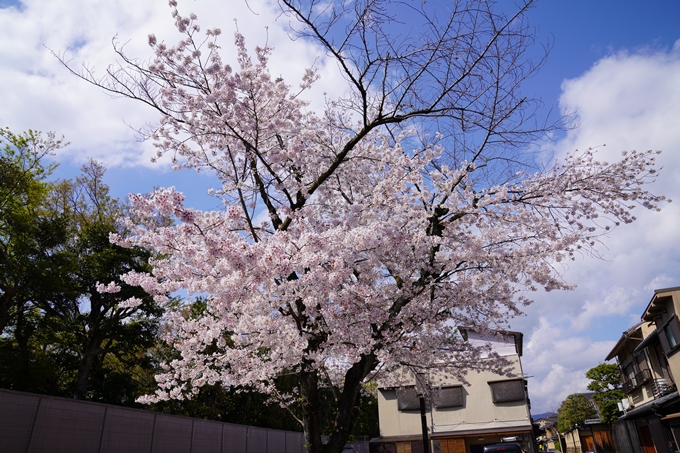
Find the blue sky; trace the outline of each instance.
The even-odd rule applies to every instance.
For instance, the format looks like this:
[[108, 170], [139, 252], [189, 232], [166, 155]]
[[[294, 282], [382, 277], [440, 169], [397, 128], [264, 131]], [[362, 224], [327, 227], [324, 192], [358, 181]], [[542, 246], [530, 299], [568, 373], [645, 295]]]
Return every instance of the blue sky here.
[[[630, 0], [568, 1], [555, 0], [539, 2], [530, 14], [532, 22], [539, 27], [540, 36], [554, 36], [554, 46], [550, 59], [538, 79], [544, 79], [553, 89], [559, 89], [561, 79], [578, 77], [598, 60], [620, 50], [632, 51], [643, 48], [663, 49], [671, 47], [680, 36], [680, 27], [677, 22], [680, 15], [680, 3], [676, 0], [663, 0], [648, 2]], [[553, 95], [559, 94], [553, 91]]]
[[[524, 371], [531, 376], [529, 387], [535, 413], [556, 409], [567, 394], [585, 390], [585, 371], [603, 360], [622, 332], [635, 323], [656, 288], [680, 285], [680, 211], [680, 149], [680, 43], [680, 0], [637, 1], [625, 0], [543, 0], [529, 14], [530, 22], [538, 28], [538, 42], [553, 42], [551, 55], [540, 73], [526, 84], [525, 92], [542, 97], [546, 105], [575, 113], [579, 127], [556, 136], [553, 141], [539, 145], [558, 154], [577, 148], [607, 144], [601, 154], [612, 160], [624, 149], [662, 149], [663, 171], [653, 190], [676, 200], [660, 213], [641, 213], [639, 222], [616, 231], [602, 245], [603, 260], [585, 257], [565, 268], [565, 278], [578, 284], [576, 291], [536, 295], [536, 303], [527, 309], [527, 315], [511, 321], [510, 327], [525, 332]], [[154, 113], [130, 101], [114, 99], [70, 76], [54, 59], [47, 48], [60, 52], [68, 48], [75, 63], [90, 62], [99, 72], [115, 60], [110, 41], [116, 33], [133, 55], [149, 56], [146, 35], [152, 32], [171, 40], [173, 23], [165, 0], [27, 0], [0, 0], [0, 124], [18, 132], [29, 128], [63, 134], [72, 145], [57, 156], [59, 177], [73, 177], [88, 156], [103, 161], [108, 168], [107, 180], [115, 196], [123, 197], [132, 192], [149, 192], [153, 187], [173, 185], [188, 193], [188, 203], [204, 209], [215, 207], [217, 203], [205, 195], [205, 190], [216, 182], [208, 175], [170, 171], [167, 163], [150, 165], [151, 144], [137, 142], [130, 126], [139, 127], [155, 119]], [[224, 60], [229, 60], [234, 17], [251, 47], [264, 42], [265, 26], [269, 25], [269, 43], [277, 49], [271, 61], [274, 72], [279, 71], [292, 85], [319, 54], [313, 46], [289, 41], [270, 3], [263, 0], [249, 1], [255, 15], [239, 0], [178, 0], [181, 11], [195, 10], [204, 29], [219, 26], [223, 31]], [[321, 63], [317, 92], [332, 91], [339, 83], [333, 69]], [[508, 8], [509, 0], [499, 3]]]

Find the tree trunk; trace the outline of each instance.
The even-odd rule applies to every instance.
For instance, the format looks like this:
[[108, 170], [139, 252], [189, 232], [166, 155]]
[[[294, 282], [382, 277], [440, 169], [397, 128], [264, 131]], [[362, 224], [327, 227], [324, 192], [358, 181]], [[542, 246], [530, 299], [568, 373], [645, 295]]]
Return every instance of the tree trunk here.
[[326, 445], [322, 441], [322, 430], [320, 416], [319, 381], [318, 372], [301, 372], [300, 377], [300, 387], [302, 400], [303, 423], [306, 446], [308, 453], [341, 453], [350, 437], [354, 423], [359, 411], [358, 405], [361, 391], [365, 377], [377, 366], [378, 362], [373, 354], [369, 354], [353, 365], [346, 373], [342, 390], [337, 396], [338, 399], [336, 403], [337, 411], [332, 432]]
[[3, 288], [4, 290], [0, 297], [0, 334], [2, 333], [9, 322], [10, 319], [9, 312], [10, 309], [13, 304], [12, 301], [14, 295], [16, 291]]
[[19, 353], [18, 374], [21, 377], [19, 385], [15, 388], [19, 390], [31, 391], [34, 387], [34, 378], [31, 372], [31, 351], [29, 350], [28, 341], [31, 334], [28, 330], [24, 316], [23, 303], [22, 306], [17, 307], [17, 314], [15, 332], [15, 339], [17, 343], [17, 348]]
[[95, 359], [101, 352], [100, 347], [101, 342], [94, 338], [89, 339], [89, 340], [81, 354], [81, 358], [78, 369], [77, 382], [77, 388], [73, 398], [77, 399], [85, 399], [88, 388], [89, 375]]
[[310, 372], [304, 371], [300, 373], [300, 388], [302, 400], [303, 425], [305, 441], [305, 445], [308, 453], [323, 453], [323, 446], [321, 436], [322, 434], [320, 420], [320, 402], [318, 388], [318, 375], [315, 370]]

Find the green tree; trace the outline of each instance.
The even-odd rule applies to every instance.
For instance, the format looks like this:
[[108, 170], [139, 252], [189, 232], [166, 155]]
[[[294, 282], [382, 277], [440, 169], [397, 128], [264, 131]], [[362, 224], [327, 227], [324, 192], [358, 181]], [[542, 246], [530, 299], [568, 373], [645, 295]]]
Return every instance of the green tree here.
[[586, 371], [586, 377], [591, 380], [587, 388], [595, 393], [593, 400], [597, 406], [601, 417], [604, 423], [611, 423], [617, 420], [620, 413], [618, 406], [619, 401], [627, 397], [622, 389], [622, 385], [619, 367], [615, 364], [610, 364], [602, 363]]
[[69, 260], [63, 246], [68, 235], [68, 221], [62, 212], [47, 209], [45, 202], [53, 186], [46, 179], [55, 167], [45, 160], [65, 144], [51, 133], [44, 136], [40, 132], [29, 131], [16, 134], [7, 129], [0, 129], [0, 333], [4, 333], [0, 347], [2, 358], [0, 368], [0, 385], [21, 390], [29, 390], [50, 393], [54, 391], [57, 380], [51, 378], [52, 372], [59, 365], [48, 361], [49, 351], [34, 344], [35, 333], [40, 327], [42, 314], [33, 302], [58, 294], [63, 295], [68, 292], [65, 276], [68, 272]]
[[[122, 363], [144, 360], [143, 350], [152, 346], [156, 339], [158, 320], [161, 310], [151, 297], [140, 288], [127, 285], [119, 277], [131, 271], [149, 272], [149, 251], [136, 247], [127, 249], [110, 243], [109, 235], [115, 233], [125, 236], [125, 228], [116, 222], [122, 216], [124, 207], [109, 195], [109, 188], [103, 181], [104, 167], [93, 160], [82, 167], [82, 174], [74, 181], [61, 181], [54, 189], [51, 199], [55, 208], [67, 213], [71, 223], [71, 237], [67, 247], [72, 260], [70, 284], [77, 297], [70, 297], [43, 307], [53, 321], [55, 331], [62, 330], [71, 342], [71, 353], [77, 355], [77, 370], [73, 384], [74, 397], [93, 399], [114, 403], [122, 402], [108, 391], [112, 388], [128, 389], [130, 376], [124, 377]], [[118, 288], [113, 292], [100, 292], [99, 287], [113, 283]], [[140, 300], [141, 304], [127, 307], [123, 302], [133, 297]], [[93, 369], [97, 371], [98, 388], [92, 385], [91, 378]], [[110, 376], [106, 371], [106, 363], [118, 370]], [[126, 400], [135, 398], [124, 393], [121, 397]], [[106, 360], [109, 355], [115, 356], [115, 360]], [[116, 382], [110, 381], [115, 376]]]
[[51, 286], [60, 283], [55, 274], [60, 270], [63, 256], [56, 252], [65, 239], [66, 229], [65, 220], [61, 213], [44, 209], [44, 203], [51, 186], [45, 180], [54, 168], [53, 164], [45, 163], [45, 158], [66, 144], [50, 133], [44, 139], [40, 132], [29, 131], [15, 135], [8, 129], [0, 129], [0, 333], [4, 331], [10, 323], [14, 322], [15, 334], [21, 335], [21, 321], [24, 305], [40, 291], [57, 289]]
[[595, 407], [584, 394], [577, 393], [569, 395], [558, 410], [558, 430], [561, 432], [565, 432], [571, 429], [576, 425], [583, 424], [586, 419], [597, 417], [597, 411]]
[[[122, 404], [134, 404], [134, 398], [150, 391], [147, 375], [155, 370], [147, 349], [157, 341], [157, 319], [161, 310], [141, 288], [124, 285], [119, 276], [130, 271], [148, 271], [149, 252], [139, 248], [128, 249], [110, 244], [110, 233], [125, 234], [125, 229], [116, 222], [124, 214], [125, 206], [109, 196], [108, 187], [103, 183], [104, 167], [93, 161], [83, 166], [81, 176], [73, 180], [48, 181], [54, 165], [46, 162], [46, 157], [65, 144], [50, 134], [45, 137], [33, 130], [17, 135], [6, 129], [0, 131], [3, 146], [0, 155], [0, 330], [4, 333], [0, 338], [0, 386], [13, 389], [96, 400]], [[113, 283], [121, 288], [116, 292], [98, 292], [98, 285]], [[137, 307], [120, 306], [129, 297], [137, 297], [143, 302]]]

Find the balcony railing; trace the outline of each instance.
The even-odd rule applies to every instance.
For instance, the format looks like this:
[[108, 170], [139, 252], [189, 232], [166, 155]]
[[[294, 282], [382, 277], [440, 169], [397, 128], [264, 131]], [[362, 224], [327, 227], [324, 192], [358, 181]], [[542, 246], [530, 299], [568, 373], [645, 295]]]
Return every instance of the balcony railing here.
[[652, 376], [650, 370], [648, 369], [643, 369], [635, 375], [635, 380], [638, 386], [640, 386], [652, 380]]
[[634, 377], [622, 383], [622, 388], [625, 393], [629, 394], [643, 385], [648, 382], [652, 381], [652, 377], [651, 373], [649, 369], [643, 369], [634, 375]]
[[654, 379], [652, 387], [654, 398], [658, 398], [672, 392], [673, 388], [672, 384], [666, 379]]
[[630, 394], [647, 383], [651, 381], [651, 390], [655, 399], [670, 393], [674, 390], [674, 385], [669, 380], [663, 379], [653, 379], [650, 370], [644, 368], [632, 378], [622, 383], [622, 389], [626, 394]]
[[635, 378], [625, 381], [623, 381], [622, 385], [622, 389], [626, 394], [630, 394], [631, 393], [637, 388], [637, 386], [635, 382]]

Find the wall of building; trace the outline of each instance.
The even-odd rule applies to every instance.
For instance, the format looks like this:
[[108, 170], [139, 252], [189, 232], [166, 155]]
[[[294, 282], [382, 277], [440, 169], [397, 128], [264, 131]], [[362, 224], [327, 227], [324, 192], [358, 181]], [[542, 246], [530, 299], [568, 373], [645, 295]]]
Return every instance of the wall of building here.
[[[503, 403], [494, 403], [489, 382], [510, 379], [488, 371], [479, 372], [471, 371], [465, 376], [470, 385], [464, 385], [460, 382], [437, 375], [434, 379], [436, 386], [449, 386], [462, 385], [463, 406], [442, 409], [428, 408], [427, 423], [433, 436], [442, 433], [452, 434], [468, 432], [472, 430], [482, 433], [495, 431], [502, 432], [531, 431], [531, 423], [529, 409], [526, 400]], [[420, 411], [398, 411], [397, 392], [395, 388], [381, 388], [378, 395], [378, 401], [381, 437], [410, 436], [418, 436], [422, 433]], [[515, 379], [522, 379], [522, 370], [519, 356], [513, 339], [501, 337], [492, 344], [494, 350], [511, 362], [511, 372]], [[469, 341], [474, 342], [490, 341], [471, 333]]]
[[[651, 315], [647, 312], [643, 315], [643, 319], [650, 321], [653, 315], [653, 322], [643, 322], [643, 326], [651, 329], [655, 329], [659, 330], [659, 339], [663, 347], [668, 363], [670, 378], [675, 381], [676, 377], [680, 377], [680, 347], [670, 345], [664, 327], [667, 326], [672, 330], [676, 343], [680, 343], [680, 326], [678, 323], [677, 315], [680, 311], [680, 290], [672, 290], [668, 291], [662, 291], [655, 294], [652, 305], [664, 307], [662, 311], [656, 312]], [[661, 378], [661, 375], [656, 378]]]
[[585, 433], [581, 432], [577, 429], [573, 429], [563, 435], [566, 446], [566, 453], [582, 453], [586, 451], [585, 446], [583, 442], [583, 437], [590, 436], [590, 432]]
[[626, 420], [620, 420], [612, 424], [612, 429], [613, 439], [617, 453], [643, 453], [636, 427], [634, 421]]
[[[670, 321], [675, 324], [674, 327], [675, 336], [677, 337], [680, 330], [678, 328], [677, 313], [680, 313], [680, 291], [676, 290], [661, 294], [665, 297], [671, 297], [672, 302], [668, 304], [668, 308], [662, 320], [664, 325], [670, 318], [676, 317], [676, 321]], [[677, 378], [680, 378], [680, 353], [678, 349], [667, 354], [667, 358], [669, 366], [669, 370], [673, 380], [677, 383]], [[662, 327], [661, 323], [657, 321], [657, 326]], [[679, 337], [676, 341], [680, 341]]]

